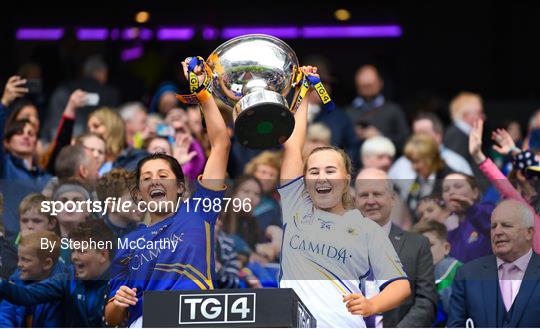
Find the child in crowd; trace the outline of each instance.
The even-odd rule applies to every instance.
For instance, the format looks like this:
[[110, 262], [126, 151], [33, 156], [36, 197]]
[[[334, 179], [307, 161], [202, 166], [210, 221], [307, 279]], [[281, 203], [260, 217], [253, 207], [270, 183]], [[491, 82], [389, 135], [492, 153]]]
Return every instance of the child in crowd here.
[[20, 233], [16, 243], [19, 243], [20, 239], [21, 238], [31, 233], [46, 231], [51, 231], [56, 232], [57, 228], [57, 221], [55, 217], [50, 214], [52, 213], [42, 211], [42, 205], [50, 201], [49, 199], [42, 194], [38, 193], [31, 193], [24, 198], [19, 206], [19, 219]]
[[94, 241], [96, 246], [105, 246], [101, 249], [74, 249], [71, 256], [73, 266], [68, 273], [60, 274], [30, 285], [22, 286], [6, 280], [0, 280], [0, 298], [14, 304], [28, 306], [37, 305], [54, 301], [62, 301], [61, 311], [65, 316], [64, 325], [68, 327], [103, 327], [103, 320], [104, 298], [109, 276], [108, 272], [111, 254], [110, 246], [114, 244], [114, 239], [111, 231], [102, 220], [93, 220], [80, 224], [70, 234], [71, 241], [86, 242]]
[[457, 215], [453, 214], [449, 211], [445, 205], [444, 200], [439, 196], [428, 196], [420, 199], [420, 200], [416, 209], [416, 215], [420, 222], [428, 221], [433, 220], [443, 224], [446, 226], [447, 230], [451, 230], [456, 228], [458, 226], [459, 222]]
[[444, 178], [442, 197], [448, 210], [458, 217], [457, 226], [453, 229], [449, 229], [448, 236], [452, 246], [451, 255], [464, 263], [491, 254], [490, 228], [491, 228], [490, 218], [495, 205], [488, 202], [482, 202], [480, 192], [477, 181], [474, 177], [459, 173], [451, 173]]
[[[116, 168], [105, 174], [97, 181], [96, 190], [98, 198], [103, 204], [107, 204], [108, 208], [105, 215], [102, 216], [105, 223], [116, 237], [122, 237], [126, 234], [134, 230], [141, 221], [143, 214], [138, 211], [137, 206], [130, 195], [129, 182], [134, 178], [124, 169]], [[117, 204], [123, 205], [125, 203], [130, 202], [132, 206], [128, 209], [122, 208], [118, 211], [119, 208], [113, 205], [112, 200]], [[108, 198], [111, 202], [105, 203]]]
[[448, 240], [448, 233], [444, 224], [434, 220], [421, 221], [413, 227], [414, 231], [427, 237], [430, 242], [434, 265], [435, 265], [434, 271], [436, 283], [436, 288], [440, 298], [437, 309], [437, 316], [434, 327], [444, 327], [447, 321], [451, 291], [451, 287], [458, 268], [463, 264], [449, 255], [451, 246]]
[[[56, 275], [65, 273], [66, 268], [63, 263], [58, 261], [60, 252], [60, 239], [55, 233], [45, 230], [28, 232], [21, 237], [18, 250], [18, 265], [19, 269], [10, 277], [10, 281], [19, 286], [25, 286], [35, 282], [39, 282]], [[0, 327], [60, 327], [64, 325], [64, 317], [61, 307], [61, 301], [52, 301], [30, 306], [18, 306], [5, 300], [0, 303]], [[43, 238], [55, 243], [53, 247], [47, 248], [41, 248], [40, 243]]]
[[[68, 179], [58, 184], [53, 193], [52, 200], [56, 202], [61, 202], [65, 204], [70, 201], [74, 202], [76, 204], [80, 202], [86, 202], [86, 200], [92, 200], [92, 195], [84, 185], [79, 180], [73, 179]], [[59, 228], [59, 234], [61, 238], [65, 238], [69, 236], [72, 231], [80, 224], [85, 222], [92, 217], [85, 205], [79, 209], [75, 209], [75, 211], [70, 211], [64, 209], [56, 214], [56, 216]], [[60, 254], [60, 259], [67, 264], [71, 264], [71, 249], [67, 248], [62, 248]]]

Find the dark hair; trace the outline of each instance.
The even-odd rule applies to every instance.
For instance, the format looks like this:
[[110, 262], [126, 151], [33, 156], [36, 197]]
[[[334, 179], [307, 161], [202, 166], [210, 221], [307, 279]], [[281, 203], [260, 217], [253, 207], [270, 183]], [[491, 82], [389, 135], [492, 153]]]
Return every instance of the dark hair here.
[[415, 117], [413, 121], [413, 123], [417, 121], [424, 120], [428, 120], [432, 123], [433, 129], [435, 132], [442, 135], [444, 131], [443, 125], [441, 121], [437, 115], [433, 113], [429, 112], [419, 112]]
[[425, 221], [417, 223], [413, 228], [413, 231], [417, 233], [422, 234], [428, 232], [433, 232], [437, 237], [439, 240], [447, 242], [448, 240], [448, 233], [447, 229], [445, 225], [439, 222], [432, 220], [428, 220], [430, 221]]
[[22, 119], [14, 121], [10, 124], [5, 126], [4, 135], [3, 141], [8, 141], [15, 135], [22, 134], [27, 124], [31, 125], [33, 127], [32, 123], [27, 119]]
[[140, 192], [140, 183], [141, 169], [144, 164], [149, 161], [161, 159], [168, 163], [170, 168], [176, 177], [177, 186], [184, 189], [184, 193], [176, 195], [178, 200], [182, 199], [186, 192], [186, 187], [184, 174], [182, 169], [179, 163], [175, 158], [164, 153], [153, 153], [142, 158], [137, 164], [134, 176], [134, 187], [130, 188], [130, 192], [134, 201], [137, 202], [141, 200], [139, 192]]
[[11, 107], [11, 112], [10, 114], [6, 120], [5, 127], [7, 127], [14, 123], [14, 122], [18, 120], [16, 119], [20, 112], [27, 106], [32, 106], [36, 108], [37, 110], [37, 106], [31, 99], [25, 98], [21, 98], [16, 100], [11, 104], [10, 109]]
[[178, 162], [175, 158], [164, 153], [155, 153], [148, 155], [141, 159], [137, 164], [135, 177], [137, 181], [136, 183], [136, 187], [139, 188], [139, 181], [141, 173], [141, 169], [143, 165], [147, 162], [152, 160], [156, 160], [160, 159], [166, 161], [175, 175], [177, 180], [183, 184], [185, 180], [183, 170]]
[[81, 165], [85, 165], [87, 162], [87, 155], [83, 146], [79, 144], [75, 144], [73, 145], [69, 145], [65, 147], [60, 151], [58, 156], [55, 162], [55, 173], [58, 178], [67, 178], [76, 176], [77, 172]]
[[[69, 238], [75, 241], [87, 241], [92, 240], [98, 242], [104, 242], [101, 244], [106, 246], [106, 242], [110, 241], [115, 249], [115, 240], [114, 235], [110, 229], [105, 223], [102, 219], [94, 219], [96, 220], [91, 220], [81, 223], [69, 234]], [[111, 257], [111, 253], [109, 249], [109, 260]]]

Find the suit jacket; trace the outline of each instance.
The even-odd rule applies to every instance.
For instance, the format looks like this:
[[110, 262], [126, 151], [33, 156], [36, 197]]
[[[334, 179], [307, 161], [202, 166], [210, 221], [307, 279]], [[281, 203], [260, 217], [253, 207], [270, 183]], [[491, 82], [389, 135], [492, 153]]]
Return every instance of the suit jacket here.
[[422, 235], [404, 231], [396, 225], [392, 224], [389, 237], [400, 259], [411, 285], [411, 296], [406, 299], [400, 306], [383, 314], [383, 325], [385, 328], [392, 327], [431, 327], [435, 320], [436, 306], [438, 299], [435, 284], [433, 259], [431, 253], [429, 240]]
[[468, 142], [469, 138], [467, 134], [466, 134], [461, 130], [453, 123], [446, 131], [443, 139], [443, 143], [447, 148], [452, 150], [460, 155], [466, 159], [470, 164], [470, 156], [468, 146]]
[[443, 144], [449, 149], [457, 153], [463, 157], [469, 164], [473, 172], [473, 174], [481, 190], [484, 191], [488, 188], [490, 184], [489, 182], [473, 159], [469, 152], [468, 146], [469, 144], [469, 136], [462, 131], [453, 123], [447, 130], [444, 135]]
[[[458, 271], [453, 284], [447, 327], [465, 327], [466, 319], [471, 318], [475, 327], [498, 327], [497, 322], [497, 302], [500, 289], [499, 284], [496, 258], [493, 254], [475, 260], [463, 265]], [[512, 315], [506, 327], [540, 327], [540, 274], [540, 255], [533, 253], [514, 303]]]

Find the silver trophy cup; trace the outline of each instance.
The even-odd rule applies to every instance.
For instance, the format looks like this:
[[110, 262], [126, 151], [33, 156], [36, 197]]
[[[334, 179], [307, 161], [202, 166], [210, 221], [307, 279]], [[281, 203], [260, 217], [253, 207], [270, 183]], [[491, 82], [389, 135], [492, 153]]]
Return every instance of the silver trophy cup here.
[[221, 100], [232, 109], [235, 120], [235, 135], [241, 145], [251, 148], [265, 149], [277, 146], [285, 142], [292, 133], [294, 126], [294, 117], [289, 108], [286, 98], [293, 86], [293, 80], [299, 65], [297, 57], [293, 50], [283, 41], [272, 36], [257, 34], [241, 36], [230, 40], [219, 46], [208, 58], [207, 62], [214, 74], [214, 78], [209, 87], [210, 92]]

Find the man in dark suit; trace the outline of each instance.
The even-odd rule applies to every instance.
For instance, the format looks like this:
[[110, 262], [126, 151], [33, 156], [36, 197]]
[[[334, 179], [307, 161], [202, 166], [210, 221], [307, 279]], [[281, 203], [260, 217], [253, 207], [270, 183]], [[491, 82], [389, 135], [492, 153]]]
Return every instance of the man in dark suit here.
[[[411, 285], [411, 295], [404, 303], [392, 310], [382, 314], [382, 327], [431, 327], [435, 319], [436, 306], [438, 298], [435, 287], [434, 270], [433, 260], [428, 239], [422, 235], [405, 231], [391, 223], [390, 216], [395, 196], [392, 184], [386, 173], [378, 169], [364, 169], [358, 174], [355, 185], [356, 189], [355, 202], [357, 207], [363, 215], [375, 221], [386, 231], [400, 259]], [[380, 325], [381, 317], [377, 315], [372, 324], [370, 319], [365, 319], [368, 327]]]
[[464, 265], [458, 270], [452, 289], [447, 327], [463, 327], [467, 324], [472, 324], [476, 327], [540, 327], [540, 256], [532, 251], [534, 217], [528, 206], [513, 200], [505, 200], [493, 211], [491, 219], [491, 242], [494, 255], [479, 258]]

